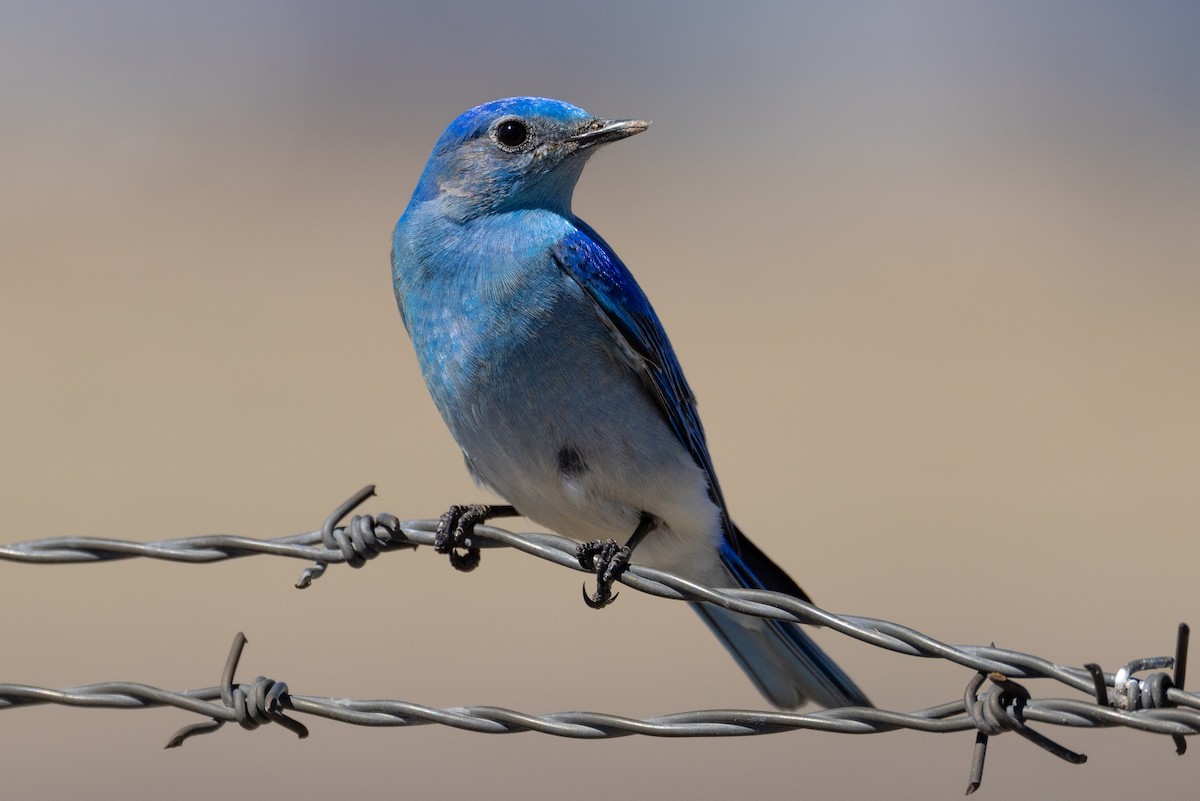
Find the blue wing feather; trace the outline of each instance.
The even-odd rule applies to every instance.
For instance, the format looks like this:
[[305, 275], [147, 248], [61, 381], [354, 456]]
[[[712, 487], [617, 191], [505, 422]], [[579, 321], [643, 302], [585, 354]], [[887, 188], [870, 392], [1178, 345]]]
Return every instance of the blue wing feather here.
[[[783, 591], [806, 601], [810, 600], [797, 584], [735, 527], [729, 517], [713, 466], [693, 395], [666, 334], [648, 299], [622, 262], [600, 236], [582, 221], [572, 220], [578, 229], [560, 241], [554, 252], [555, 263], [591, 297], [622, 346], [638, 363], [640, 375], [676, 436], [708, 477], [710, 497], [720, 510], [725, 541], [720, 557], [723, 564], [740, 586]], [[798, 626], [777, 621], [758, 621], [748, 624], [742, 615], [703, 604], [692, 604], [762, 692], [780, 707], [794, 708], [808, 697], [826, 706], [870, 706], [870, 701], [835, 663]]]
[[666, 333], [649, 301], [625, 265], [601, 237], [583, 221], [575, 219], [574, 223], [578, 230], [561, 240], [555, 253], [557, 264], [588, 293], [629, 348], [643, 364], [643, 377], [674, 433], [708, 477], [710, 496], [721, 511], [725, 537], [734, 548], [740, 551], [739, 536], [730, 521], [708, 449], [695, 398], [686, 380]]
[[[693, 396], [653, 306], [617, 255], [585, 222], [575, 220], [576, 230], [559, 242], [553, 259], [592, 299], [625, 349], [635, 357], [643, 380], [676, 436], [708, 476], [709, 494], [720, 511], [725, 543], [719, 558], [736, 582], [746, 588], [781, 591], [809, 602], [809, 596], [733, 524], [725, 507]], [[870, 706], [870, 701], [846, 674], [798, 626], [774, 620], [747, 622], [743, 615], [694, 602], [696, 610], [763, 693], [777, 705], [789, 709], [810, 698], [825, 706]]]

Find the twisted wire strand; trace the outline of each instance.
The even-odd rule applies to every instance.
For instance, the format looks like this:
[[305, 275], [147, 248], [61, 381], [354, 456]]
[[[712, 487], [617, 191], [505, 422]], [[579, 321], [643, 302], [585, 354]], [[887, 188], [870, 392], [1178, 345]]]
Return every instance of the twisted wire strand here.
[[[640, 719], [598, 712], [570, 711], [537, 715], [494, 706], [474, 706], [439, 708], [399, 700], [362, 700], [288, 693], [282, 704], [286, 709], [352, 725], [398, 727], [438, 724], [470, 731], [493, 734], [532, 731], [568, 738], [601, 739], [637, 734], [660, 737], [710, 737], [777, 733], [803, 729], [852, 734], [881, 733], [904, 729], [935, 733], [948, 733], [978, 730], [976, 725], [958, 701], [908, 713], [861, 707], [833, 709], [806, 714], [752, 710], [698, 710]], [[176, 692], [139, 683], [118, 681], [58, 689], [19, 684], [0, 684], [0, 710], [44, 704], [99, 708], [142, 708], [173, 707], [225, 722], [238, 722], [239, 710], [219, 704], [223, 689], [218, 686]], [[1102, 707], [1079, 699], [1031, 698], [1023, 705], [1021, 714], [1026, 720], [1075, 728], [1131, 728], [1158, 734], [1190, 736], [1200, 732], [1200, 712], [1188, 708], [1148, 710], [1129, 712]], [[253, 683], [234, 686], [249, 697], [263, 692]]]
[[[1087, 759], [1027, 727], [1029, 722], [1076, 728], [1125, 728], [1172, 736], [1181, 755], [1187, 747], [1184, 737], [1200, 733], [1200, 695], [1183, 689], [1188, 633], [1185, 623], [1179, 629], [1175, 655], [1135, 659], [1111, 674], [1092, 664], [1077, 668], [995, 645], [950, 645], [901, 624], [869, 617], [831, 613], [789, 595], [762, 590], [720, 589], [699, 585], [669, 573], [634, 564], [617, 579], [627, 586], [658, 597], [710, 603], [752, 616], [821, 625], [874, 646], [907, 655], [948, 660], [974, 671], [962, 699], [909, 713], [859, 707], [834, 709], [805, 714], [743, 710], [701, 710], [640, 719], [595, 712], [564, 712], [536, 715], [490, 706], [435, 708], [405, 701], [352, 699], [290, 694], [286, 684], [259, 676], [247, 685], [232, 681], [246, 638], [236, 636], [219, 686], [178, 692], [130, 682], [111, 682], [59, 689], [0, 683], [0, 709], [43, 704], [121, 708], [173, 707], [200, 714], [209, 720], [182, 728], [168, 743], [168, 748], [232, 721], [248, 729], [273, 721], [304, 737], [308, 729], [287, 715], [289, 711], [363, 726], [410, 726], [436, 724], [483, 733], [534, 731], [555, 736], [591, 739], [641, 735], [659, 737], [744, 736], [807, 729], [863, 735], [905, 729], [939, 733], [976, 731], [968, 795], [981, 783], [988, 737], [1012, 730], [1052, 754], [1073, 763]], [[297, 587], [306, 588], [332, 564], [345, 563], [357, 569], [382, 552], [434, 544], [440, 524], [435, 520], [400, 520], [391, 514], [353, 515], [344, 527], [336, 524], [375, 492], [369, 485], [336, 507], [320, 530], [267, 540], [228, 535], [211, 535], [142, 543], [106, 538], [58, 537], [0, 546], [0, 560], [44, 564], [92, 562], [140, 557], [192, 563], [205, 563], [262, 554], [314, 561], [302, 571]], [[575, 540], [548, 533], [517, 533], [481, 524], [475, 528], [470, 548], [508, 547], [582, 572]], [[1090, 699], [1033, 697], [1016, 679], [1048, 679], [1088, 695]], [[1134, 673], [1157, 670], [1141, 680]], [[1174, 667], [1173, 677], [1161, 670]]]
[[[400, 520], [390, 515], [355, 515], [348, 526], [339, 528], [332, 524], [373, 493], [374, 487], [366, 487], [333, 512], [322, 530], [265, 540], [229, 535], [209, 535], [144, 543], [103, 538], [57, 537], [0, 546], [0, 560], [48, 564], [91, 562], [141, 557], [183, 562], [204, 563], [262, 554], [315, 561], [321, 571], [327, 564], [354, 563], [358, 552], [337, 547], [335, 539], [350, 540], [349, 532], [366, 528], [379, 532], [375, 553], [434, 544], [438, 520]], [[634, 564], [618, 578], [621, 583], [648, 594], [678, 600], [703, 601], [753, 616], [821, 625], [875, 646], [906, 655], [945, 659], [977, 671], [1001, 673], [1012, 678], [1052, 678], [1076, 690], [1091, 693], [1095, 682], [1087, 669], [1059, 665], [1039, 657], [995, 646], [950, 645], [901, 624], [865, 616], [835, 614], [785, 594], [762, 590], [709, 588], [663, 571]], [[516, 533], [482, 524], [474, 529], [477, 547], [508, 547], [584, 573], [576, 557], [577, 541], [551, 533]], [[297, 586], [308, 586], [320, 573], [307, 568]], [[1105, 674], [1106, 681], [1113, 687], [1114, 674]]]
[[[494, 734], [533, 731], [560, 737], [598, 739], [635, 735], [662, 737], [713, 737], [765, 734], [804, 729], [853, 734], [874, 734], [906, 729], [937, 734], [978, 730], [961, 700], [907, 713], [863, 707], [830, 709], [806, 714], [755, 710], [699, 710], [640, 718], [588, 711], [568, 711], [537, 715], [494, 706], [434, 707], [400, 700], [367, 700], [291, 694], [282, 683], [260, 677], [249, 684], [234, 684], [232, 690], [248, 697], [274, 695], [278, 708], [354, 725], [384, 727], [407, 727], [435, 724], [471, 731]], [[226, 723], [268, 712], [271, 702], [257, 704], [258, 712], [245, 712], [220, 703], [227, 688], [220, 686], [174, 691], [134, 682], [117, 681], [57, 689], [18, 684], [0, 684], [0, 710], [48, 704], [82, 707], [133, 709], [173, 707]], [[1188, 736], [1200, 733], [1200, 709], [1185, 707], [1127, 712], [1078, 699], [1027, 698], [1020, 714], [1025, 720], [1075, 728], [1130, 728], [1159, 734]], [[1172, 701], [1189, 694], [1173, 689]], [[1004, 706], [1011, 715], [1013, 701]]]

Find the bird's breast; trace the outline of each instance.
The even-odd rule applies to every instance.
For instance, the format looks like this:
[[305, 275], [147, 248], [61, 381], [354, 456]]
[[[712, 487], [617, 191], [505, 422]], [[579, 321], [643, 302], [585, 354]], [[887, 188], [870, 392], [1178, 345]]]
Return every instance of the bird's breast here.
[[517, 260], [501, 251], [472, 271], [445, 271], [409, 288], [402, 297], [405, 318], [431, 395], [477, 477], [533, 520], [569, 536], [628, 538], [644, 510], [664, 521], [663, 531], [644, 550], [648, 557], [674, 537], [692, 544], [662, 549], [683, 556], [693, 547], [707, 549], [719, 534], [717, 512], [708, 495], [707, 476], [677, 439], [635, 365], [621, 347], [590, 296], [556, 264], [547, 249], [539, 259]]

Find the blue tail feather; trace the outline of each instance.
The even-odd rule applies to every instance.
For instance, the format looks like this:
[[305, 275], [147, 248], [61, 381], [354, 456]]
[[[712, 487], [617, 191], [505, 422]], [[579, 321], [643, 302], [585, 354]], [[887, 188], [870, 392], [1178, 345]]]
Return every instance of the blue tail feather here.
[[[734, 657], [763, 694], [774, 704], [783, 708], [795, 708], [809, 699], [825, 707], [856, 706], [872, 706], [866, 696], [829, 656], [795, 624], [755, 618], [707, 604], [692, 604], [694, 608]], [[721, 551], [722, 562], [738, 585], [747, 588], [780, 591], [808, 601], [807, 597], [784, 571], [768, 559], [738, 531], [742, 553], [736, 553], [730, 545], [723, 545]]]

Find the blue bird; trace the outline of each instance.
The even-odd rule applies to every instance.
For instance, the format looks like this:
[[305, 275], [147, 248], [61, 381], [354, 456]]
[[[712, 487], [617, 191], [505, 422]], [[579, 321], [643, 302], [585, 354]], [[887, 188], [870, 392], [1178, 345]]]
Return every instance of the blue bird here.
[[[455, 553], [470, 544], [463, 534], [484, 518], [520, 514], [563, 535], [593, 542], [581, 548], [581, 564], [597, 570], [600, 581], [592, 606], [610, 601], [609, 586], [636, 545], [638, 561], [707, 585], [777, 590], [808, 600], [800, 587], [733, 525], [716, 477], [693, 396], [665, 332], [643, 291], [609, 245], [571, 210], [572, 193], [587, 159], [602, 145], [647, 130], [648, 121], [600, 119], [575, 106], [546, 98], [520, 97], [489, 102], [459, 115], [438, 140], [393, 236], [393, 281], [399, 308], [429, 390], [477, 482], [504, 497], [512, 506], [454, 506], [443, 519], [437, 546], [466, 570], [475, 562]], [[826, 707], [870, 704], [855, 684], [797, 625], [759, 619], [708, 605], [692, 604], [760, 690], [776, 706], [792, 709], [810, 699]]]

